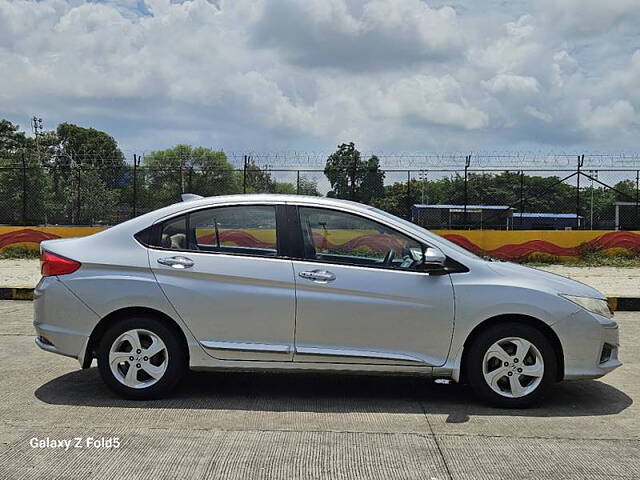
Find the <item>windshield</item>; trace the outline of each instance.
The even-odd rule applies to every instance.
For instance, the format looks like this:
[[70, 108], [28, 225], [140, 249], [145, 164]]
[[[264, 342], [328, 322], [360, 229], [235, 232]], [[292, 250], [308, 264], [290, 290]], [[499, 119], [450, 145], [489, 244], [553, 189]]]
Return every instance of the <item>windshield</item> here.
[[476, 259], [486, 260], [486, 258], [481, 257], [467, 249], [459, 245], [420, 226], [384, 211], [371, 206], [371, 210], [406, 226], [414, 229], [418, 229], [425, 235], [436, 239], [438, 242], [446, 244], [450, 248], [458, 252], [467, 256], [471, 256]]

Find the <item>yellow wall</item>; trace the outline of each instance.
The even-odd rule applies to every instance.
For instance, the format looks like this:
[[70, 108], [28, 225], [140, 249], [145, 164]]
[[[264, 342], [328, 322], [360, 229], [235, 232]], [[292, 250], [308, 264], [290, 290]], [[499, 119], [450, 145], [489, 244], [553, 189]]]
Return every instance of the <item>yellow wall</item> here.
[[561, 247], [574, 247], [602, 236], [610, 231], [595, 230], [583, 231], [570, 230], [566, 231], [560, 230], [556, 231], [546, 230], [512, 230], [508, 231], [504, 230], [434, 230], [434, 233], [445, 236], [453, 234], [463, 236], [484, 250], [494, 250], [502, 246], [510, 244], [519, 244], [534, 240], [540, 240], [549, 242]]
[[[610, 254], [628, 251], [640, 253], [640, 232], [622, 231], [550, 231], [528, 230], [507, 231], [499, 230], [440, 230], [435, 232], [473, 251], [506, 259], [524, 259], [534, 256], [574, 257], [584, 250], [599, 250]], [[48, 227], [30, 226], [0, 226], [0, 250], [8, 247], [21, 246], [37, 249], [40, 241], [48, 239], [90, 235], [104, 229], [105, 227], [52, 226]], [[342, 232], [327, 232], [334, 242], [341, 243], [349, 240]], [[250, 232], [261, 241], [274, 241], [269, 232], [261, 231]], [[369, 232], [359, 231], [349, 233], [352, 238]]]

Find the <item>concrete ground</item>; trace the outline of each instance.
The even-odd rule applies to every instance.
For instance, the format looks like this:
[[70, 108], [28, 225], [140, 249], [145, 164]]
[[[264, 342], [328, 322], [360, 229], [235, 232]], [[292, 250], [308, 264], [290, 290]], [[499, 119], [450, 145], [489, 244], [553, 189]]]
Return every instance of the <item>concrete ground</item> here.
[[640, 268], [595, 267], [574, 267], [562, 265], [551, 265], [537, 268], [571, 278], [591, 286], [608, 295], [617, 296], [629, 296], [636, 297], [640, 296]]
[[35, 287], [40, 278], [40, 265], [38, 259], [0, 259], [0, 287]]
[[[572, 267], [560, 265], [550, 265], [538, 268], [543, 270], [569, 277], [592, 286], [607, 295], [616, 296], [640, 296], [640, 268], [587, 267]], [[0, 259], [0, 287], [34, 287], [40, 279], [39, 260], [35, 259], [18, 259], [12, 260]]]
[[[133, 479], [218, 478], [256, 479], [261, 478], [338, 479], [364, 478], [397, 479], [636, 479], [640, 478], [640, 328], [640, 313], [619, 313], [624, 366], [601, 380], [559, 383], [543, 406], [527, 410], [504, 410], [488, 408], [474, 400], [465, 388], [455, 385], [438, 385], [421, 378], [292, 374], [192, 373], [174, 398], [151, 402], [132, 402], [117, 398], [104, 387], [95, 368], [80, 372], [76, 361], [37, 350], [33, 343], [31, 302], [0, 301], [0, 479]], [[81, 438], [82, 449], [31, 448], [30, 440]], [[119, 437], [122, 445], [117, 449], [86, 447], [87, 438]]]

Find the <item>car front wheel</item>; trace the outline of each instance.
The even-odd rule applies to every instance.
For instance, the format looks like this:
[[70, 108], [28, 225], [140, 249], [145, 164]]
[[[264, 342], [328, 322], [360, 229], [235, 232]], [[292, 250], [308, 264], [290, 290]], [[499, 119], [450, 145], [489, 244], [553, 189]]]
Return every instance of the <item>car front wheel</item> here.
[[552, 345], [548, 338], [537, 329], [528, 325], [517, 323], [506, 323], [489, 327], [478, 335], [471, 346], [467, 358], [466, 367], [470, 384], [477, 395], [486, 402], [498, 407], [517, 408], [527, 407], [541, 400], [557, 377], [557, 359]]
[[186, 354], [175, 333], [163, 323], [148, 317], [136, 317], [121, 320], [108, 329], [100, 343], [98, 351], [98, 365], [101, 376], [108, 387], [123, 397], [134, 399], [150, 399], [164, 396], [173, 389], [183, 376], [187, 365]]

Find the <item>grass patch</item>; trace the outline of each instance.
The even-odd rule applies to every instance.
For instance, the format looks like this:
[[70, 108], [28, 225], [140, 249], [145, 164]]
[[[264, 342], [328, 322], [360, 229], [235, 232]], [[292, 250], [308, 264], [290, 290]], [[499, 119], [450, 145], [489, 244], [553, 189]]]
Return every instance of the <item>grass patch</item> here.
[[36, 259], [40, 257], [39, 250], [30, 249], [24, 246], [10, 246], [0, 250], [0, 259]]
[[568, 266], [583, 267], [606, 267], [629, 268], [640, 268], [640, 254], [629, 253], [613, 255], [606, 255], [600, 252], [581, 252], [580, 256], [574, 259], [562, 260], [557, 257], [549, 256], [545, 258], [531, 258], [521, 263], [530, 266], [543, 266], [556, 264]]

